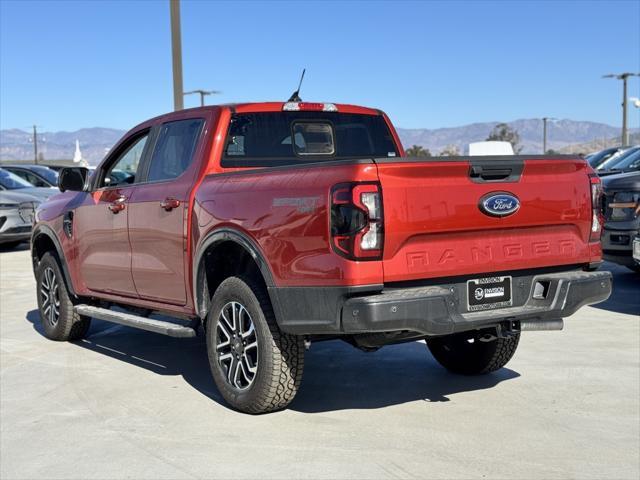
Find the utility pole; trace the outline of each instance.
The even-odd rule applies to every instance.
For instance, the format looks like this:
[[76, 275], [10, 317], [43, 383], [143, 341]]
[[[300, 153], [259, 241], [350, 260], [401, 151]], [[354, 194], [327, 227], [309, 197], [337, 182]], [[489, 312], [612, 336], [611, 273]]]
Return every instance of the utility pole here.
[[632, 76], [640, 76], [640, 73], [634, 73], [626, 72], [619, 74], [606, 74], [601, 78], [614, 78], [623, 81], [623, 96], [622, 107], [623, 111], [622, 134], [622, 146], [628, 145], [629, 140], [628, 136], [627, 121], [627, 79]]
[[547, 150], [547, 122], [550, 120], [555, 120], [555, 118], [551, 117], [544, 117], [542, 118], [543, 122], [543, 154], [546, 154]]
[[195, 90], [187, 92], [184, 92], [184, 95], [197, 94], [201, 95], [200, 96], [200, 105], [203, 106], [205, 105], [204, 101], [204, 97], [207, 95], [216, 94], [222, 93], [219, 91], [214, 91], [216, 90], [207, 91], [203, 90], [199, 89], [201, 90]]
[[33, 125], [33, 134], [34, 154], [34, 162], [37, 166], [38, 162], [38, 155], [37, 136], [37, 129], [36, 125]]
[[181, 110], [184, 108], [183, 93], [182, 63], [181, 33], [180, 20], [180, 0], [169, 0], [170, 4], [171, 35], [172, 43], [172, 57], [173, 85], [174, 111]]

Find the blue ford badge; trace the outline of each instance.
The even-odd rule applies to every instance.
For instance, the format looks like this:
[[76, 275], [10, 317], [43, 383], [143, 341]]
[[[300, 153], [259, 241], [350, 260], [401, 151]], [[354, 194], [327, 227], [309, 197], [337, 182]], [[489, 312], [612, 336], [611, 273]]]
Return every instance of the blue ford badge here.
[[512, 194], [504, 192], [494, 192], [486, 195], [481, 199], [479, 206], [483, 213], [492, 216], [497, 216], [501, 217], [513, 214], [519, 209], [520, 205], [519, 199]]

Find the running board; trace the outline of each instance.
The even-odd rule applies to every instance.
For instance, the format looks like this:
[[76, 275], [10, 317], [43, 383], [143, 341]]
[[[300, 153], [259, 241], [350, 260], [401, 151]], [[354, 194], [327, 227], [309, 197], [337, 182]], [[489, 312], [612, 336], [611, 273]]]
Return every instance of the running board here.
[[195, 337], [196, 333], [194, 329], [189, 327], [165, 321], [153, 319], [136, 315], [88, 305], [78, 305], [73, 308], [78, 314], [114, 323], [161, 334], [173, 337], [184, 338]]

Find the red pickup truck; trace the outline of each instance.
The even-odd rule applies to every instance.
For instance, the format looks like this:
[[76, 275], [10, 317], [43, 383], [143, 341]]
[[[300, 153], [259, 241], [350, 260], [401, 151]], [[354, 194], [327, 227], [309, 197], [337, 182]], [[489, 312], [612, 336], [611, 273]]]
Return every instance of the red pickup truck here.
[[62, 169], [59, 180], [60, 194], [39, 207], [32, 236], [32, 255], [39, 309], [45, 335], [54, 340], [77, 340], [87, 334], [91, 317], [177, 337], [189, 337], [204, 331], [212, 376], [225, 401], [238, 410], [257, 414], [283, 408], [292, 401], [301, 381], [305, 350], [312, 341], [340, 338], [368, 352], [388, 344], [423, 339], [438, 362], [454, 373], [483, 374], [503, 367], [513, 355], [523, 330], [557, 330], [581, 306], [605, 300], [611, 293], [611, 274], [594, 270], [601, 261], [600, 181], [581, 157], [549, 156], [407, 158], [390, 120], [380, 110], [330, 103], [278, 102], [204, 107], [175, 112], [144, 122], [126, 134], [91, 176], [84, 168]]

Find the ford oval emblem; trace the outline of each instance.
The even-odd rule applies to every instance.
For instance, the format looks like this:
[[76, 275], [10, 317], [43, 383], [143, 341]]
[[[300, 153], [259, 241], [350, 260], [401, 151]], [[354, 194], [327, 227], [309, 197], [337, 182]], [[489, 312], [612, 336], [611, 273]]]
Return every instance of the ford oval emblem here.
[[493, 192], [482, 197], [479, 206], [482, 212], [490, 216], [495, 216], [502, 217], [514, 214], [520, 207], [519, 199], [515, 195], [505, 192]]

